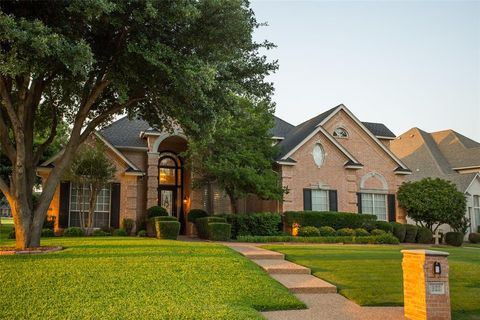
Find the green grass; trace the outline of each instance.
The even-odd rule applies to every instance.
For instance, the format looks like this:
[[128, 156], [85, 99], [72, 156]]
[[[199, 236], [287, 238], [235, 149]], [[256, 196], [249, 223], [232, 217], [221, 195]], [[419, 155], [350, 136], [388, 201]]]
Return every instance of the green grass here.
[[[314, 275], [325, 280], [337, 285], [341, 294], [361, 305], [380, 306], [398, 306], [403, 305], [402, 269], [401, 265], [402, 255], [400, 251], [403, 247], [395, 246], [305, 246], [269, 245], [265, 248], [285, 253], [288, 260], [311, 268]], [[480, 319], [480, 250], [469, 248], [438, 247], [433, 250], [449, 251], [450, 278], [452, 311], [455, 319]]]
[[[303, 308], [304, 304], [250, 261], [224, 246], [205, 243], [189, 243], [174, 241], [127, 237], [55, 238], [43, 240], [41, 245], [59, 245], [67, 248], [59, 252], [37, 255], [0, 256], [0, 319], [190, 319], [262, 319], [258, 311]], [[13, 241], [3, 241], [3, 245], [13, 245]]]

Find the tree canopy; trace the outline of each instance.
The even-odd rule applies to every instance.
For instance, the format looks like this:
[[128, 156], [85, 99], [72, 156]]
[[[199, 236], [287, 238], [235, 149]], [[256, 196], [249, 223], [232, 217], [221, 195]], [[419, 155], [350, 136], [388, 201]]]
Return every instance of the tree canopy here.
[[457, 229], [465, 220], [466, 200], [464, 194], [457, 190], [456, 186], [449, 181], [437, 178], [436, 179], [426, 178], [419, 181], [413, 182], [407, 182], [401, 185], [398, 192], [398, 200], [401, 207], [405, 209], [408, 216], [421, 225], [427, 227], [434, 233], [441, 224], [448, 224]]

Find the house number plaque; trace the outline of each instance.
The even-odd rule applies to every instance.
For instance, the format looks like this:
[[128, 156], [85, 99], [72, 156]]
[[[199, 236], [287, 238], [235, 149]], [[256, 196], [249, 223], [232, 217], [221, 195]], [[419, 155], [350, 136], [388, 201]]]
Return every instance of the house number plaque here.
[[445, 293], [445, 282], [429, 282], [428, 285], [428, 290], [429, 294], [436, 295], [444, 295]]

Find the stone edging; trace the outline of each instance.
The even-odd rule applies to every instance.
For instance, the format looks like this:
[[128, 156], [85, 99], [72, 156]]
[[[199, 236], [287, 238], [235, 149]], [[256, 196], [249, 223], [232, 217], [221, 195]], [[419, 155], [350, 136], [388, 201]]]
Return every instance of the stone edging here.
[[0, 255], [13, 255], [15, 254], [19, 255], [32, 254], [38, 254], [54, 252], [59, 251], [65, 249], [62, 247], [58, 246], [56, 247], [40, 247], [40, 250], [22, 250], [18, 251], [14, 250], [0, 250]]

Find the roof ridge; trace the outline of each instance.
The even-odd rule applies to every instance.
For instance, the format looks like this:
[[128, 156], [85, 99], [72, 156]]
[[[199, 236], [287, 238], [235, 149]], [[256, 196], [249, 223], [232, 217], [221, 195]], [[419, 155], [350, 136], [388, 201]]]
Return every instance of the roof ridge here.
[[[432, 158], [432, 159], [441, 173], [445, 175], [451, 173], [453, 173], [452, 167], [450, 163], [443, 154], [439, 148], [438, 145], [435, 140], [431, 135], [431, 134], [417, 127], [412, 128], [415, 129], [420, 133], [421, 138], [424, 142], [424, 144]], [[446, 172], [438, 160], [442, 160], [447, 166], [448, 164], [448, 172]], [[435, 154], [438, 154], [438, 159], [437, 157]], [[437, 150], [432, 150], [434, 148]]]

